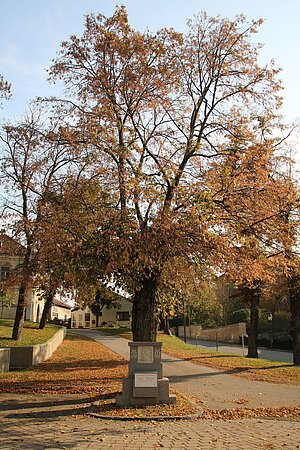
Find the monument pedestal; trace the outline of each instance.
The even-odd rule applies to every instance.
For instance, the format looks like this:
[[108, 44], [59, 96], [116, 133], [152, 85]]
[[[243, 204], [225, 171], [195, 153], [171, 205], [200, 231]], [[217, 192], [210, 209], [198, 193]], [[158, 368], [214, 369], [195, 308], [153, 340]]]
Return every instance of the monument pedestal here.
[[161, 404], [176, 404], [176, 397], [169, 394], [169, 380], [163, 377], [163, 369], [161, 361], [161, 349], [162, 343], [158, 342], [130, 342], [130, 356], [128, 377], [123, 380], [123, 385], [122, 394], [117, 396], [116, 401], [117, 406], [141, 406]]

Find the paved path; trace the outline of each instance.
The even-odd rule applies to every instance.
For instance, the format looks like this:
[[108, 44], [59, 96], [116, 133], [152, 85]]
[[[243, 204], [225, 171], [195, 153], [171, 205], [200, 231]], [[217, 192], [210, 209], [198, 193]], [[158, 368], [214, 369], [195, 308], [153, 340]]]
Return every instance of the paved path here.
[[[161, 449], [170, 450], [272, 450], [286, 449], [291, 450], [300, 449], [300, 420], [262, 419], [250, 419], [226, 421], [195, 420], [189, 421], [145, 422], [140, 421], [126, 422], [98, 419], [83, 415], [84, 407], [90, 404], [84, 396], [15, 395], [1, 394], [0, 399], [0, 449], [12, 450], [17, 449], [40, 450], [72, 449], [73, 450], [98, 449], [139, 450]], [[165, 364], [165, 374], [170, 376], [172, 383], [183, 392], [186, 387], [197, 392], [201, 399], [204, 393], [212, 394], [212, 389], [218, 390], [220, 397], [213, 400], [207, 398], [207, 405], [217, 404], [221, 407], [225, 398], [224, 407], [228, 407], [232, 388], [228, 388], [228, 392], [220, 394], [229, 379], [233, 380], [237, 397], [243, 397], [245, 392], [240, 390], [242, 385], [237, 384], [239, 379], [228, 375], [189, 363], [184, 363], [164, 354]], [[128, 358], [128, 342], [121, 338], [100, 336], [91, 331], [93, 337], [124, 357]], [[281, 385], [271, 385], [275, 396], [286, 387]], [[262, 391], [264, 402], [272, 401], [271, 392]], [[286, 397], [286, 404], [294, 400], [290, 397]], [[294, 393], [300, 388], [292, 389]], [[300, 404], [298, 398], [294, 402]]]

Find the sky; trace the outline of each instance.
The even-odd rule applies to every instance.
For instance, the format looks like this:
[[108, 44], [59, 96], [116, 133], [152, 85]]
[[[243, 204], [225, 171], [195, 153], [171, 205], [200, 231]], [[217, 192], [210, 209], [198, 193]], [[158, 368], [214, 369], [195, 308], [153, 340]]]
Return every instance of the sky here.
[[50, 85], [47, 80], [47, 70], [59, 49], [61, 42], [73, 34], [80, 36], [84, 28], [84, 15], [93, 12], [111, 16], [117, 4], [124, 4], [127, 8], [130, 24], [135, 28], [143, 31], [147, 28], [154, 32], [163, 27], [171, 27], [181, 32], [187, 31], [186, 21], [204, 9], [211, 16], [219, 15], [232, 19], [236, 14], [244, 13], [248, 19], [266, 19], [259, 32], [255, 37], [256, 41], [264, 44], [261, 54], [261, 62], [265, 63], [274, 58], [276, 66], [282, 68], [281, 78], [285, 87], [283, 94], [284, 100], [282, 112], [286, 122], [290, 123], [300, 118], [300, 60], [299, 56], [300, 42], [300, 29], [299, 25], [300, 9], [299, 0], [168, 0], [124, 0], [120, 2], [108, 0], [0, 0], [0, 72], [12, 85], [12, 99], [4, 103], [0, 113], [0, 117], [10, 121], [25, 112], [30, 101], [39, 96], [60, 95], [58, 86]]

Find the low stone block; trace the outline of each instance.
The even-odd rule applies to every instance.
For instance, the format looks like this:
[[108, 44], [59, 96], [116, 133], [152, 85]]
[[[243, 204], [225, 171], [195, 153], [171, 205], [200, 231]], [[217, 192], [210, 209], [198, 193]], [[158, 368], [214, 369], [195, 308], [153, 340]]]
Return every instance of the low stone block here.
[[22, 347], [11, 347], [10, 358], [10, 369], [21, 369], [30, 367], [38, 364], [50, 358], [53, 353], [63, 340], [66, 334], [66, 328], [62, 327], [48, 342], [41, 344], [32, 346]]
[[10, 348], [0, 348], [0, 372], [5, 372], [9, 371], [10, 359]]
[[176, 396], [172, 394], [166, 399], [164, 398], [154, 397], [128, 397], [121, 395], [117, 395], [116, 400], [116, 405], [120, 407], [125, 406], [147, 406], [165, 404], [175, 404], [176, 402]]

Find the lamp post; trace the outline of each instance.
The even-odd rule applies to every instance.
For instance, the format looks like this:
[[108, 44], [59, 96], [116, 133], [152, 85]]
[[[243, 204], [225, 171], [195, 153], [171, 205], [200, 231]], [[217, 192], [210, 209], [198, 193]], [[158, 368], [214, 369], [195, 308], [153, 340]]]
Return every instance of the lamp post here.
[[184, 336], [184, 340], [185, 344], [187, 342], [186, 327], [186, 308], [185, 299], [183, 299], [183, 320]]
[[268, 316], [268, 320], [270, 323], [270, 347], [272, 350], [273, 346], [273, 316], [271, 312], [269, 312]]

